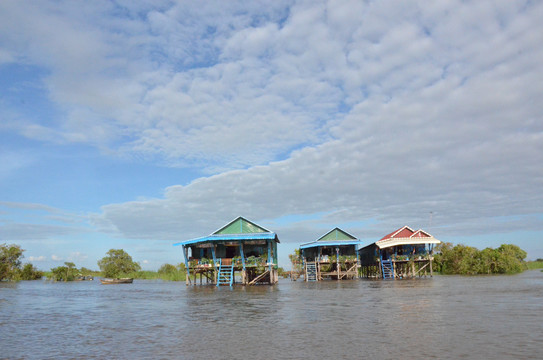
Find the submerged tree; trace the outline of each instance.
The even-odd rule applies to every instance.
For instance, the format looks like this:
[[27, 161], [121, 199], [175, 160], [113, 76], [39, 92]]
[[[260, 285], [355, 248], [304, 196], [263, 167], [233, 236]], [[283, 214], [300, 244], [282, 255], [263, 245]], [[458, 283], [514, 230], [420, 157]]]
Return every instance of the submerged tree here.
[[294, 253], [288, 255], [291, 262], [292, 268], [291, 276], [294, 276], [295, 279], [303, 273], [303, 261], [300, 249], [295, 249]]
[[42, 278], [44, 274], [43, 273], [43, 272], [34, 267], [34, 265], [30, 263], [26, 263], [20, 272], [20, 276], [21, 280], [37, 280]]
[[78, 270], [73, 262], [65, 262], [63, 266], [56, 267], [51, 269], [52, 274], [51, 278], [56, 281], [73, 281], [75, 280], [78, 273]]
[[21, 264], [21, 259], [23, 256], [23, 250], [17, 245], [10, 245], [2, 244], [0, 247], [0, 280], [6, 280], [10, 281], [14, 280], [18, 280], [20, 274]]
[[111, 278], [118, 278], [140, 270], [141, 268], [138, 263], [133, 261], [131, 256], [122, 249], [112, 249], [107, 252], [105, 257], [98, 261], [98, 265], [104, 277]]
[[436, 247], [435, 263], [437, 270], [443, 274], [461, 274], [465, 275], [486, 274], [509, 274], [522, 272], [524, 268], [524, 260], [527, 253], [515, 245], [505, 244], [496, 249], [488, 248], [481, 250], [460, 244], [454, 246], [450, 243], [442, 243]]

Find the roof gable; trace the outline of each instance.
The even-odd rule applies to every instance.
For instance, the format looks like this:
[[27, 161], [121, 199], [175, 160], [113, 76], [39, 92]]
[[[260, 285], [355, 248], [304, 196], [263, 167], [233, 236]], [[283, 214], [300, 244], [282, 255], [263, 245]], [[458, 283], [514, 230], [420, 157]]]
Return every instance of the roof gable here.
[[405, 226], [387, 235], [375, 243], [381, 249], [394, 246], [410, 245], [423, 244], [438, 244], [441, 242], [428, 233], [420, 229], [416, 231], [413, 230], [407, 226]]
[[265, 233], [270, 233], [270, 231], [240, 216], [218, 230], [211, 234], [214, 235], [237, 234]]
[[431, 235], [421, 229], [419, 229], [410, 236], [411, 238], [418, 237], [420, 238], [425, 237], [432, 237]]
[[401, 227], [403, 228], [398, 229], [391, 233], [384, 236], [381, 240], [389, 239], [394, 238], [407, 238], [414, 234], [416, 232], [407, 226]]
[[340, 229], [337, 227], [327, 233], [317, 240], [318, 242], [321, 241], [337, 241], [346, 240], [350, 241], [352, 240], [356, 240], [356, 238], [355, 237]]

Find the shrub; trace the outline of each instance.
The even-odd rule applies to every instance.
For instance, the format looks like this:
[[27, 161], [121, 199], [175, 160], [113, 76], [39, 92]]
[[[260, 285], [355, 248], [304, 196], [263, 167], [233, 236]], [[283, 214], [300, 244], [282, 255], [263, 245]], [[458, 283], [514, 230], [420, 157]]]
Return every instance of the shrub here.
[[37, 280], [42, 278], [44, 274], [43, 272], [38, 270], [30, 263], [26, 263], [23, 267], [20, 273], [20, 276], [21, 280]]
[[103, 276], [110, 278], [117, 278], [135, 272], [139, 271], [141, 268], [139, 264], [133, 261], [131, 256], [121, 249], [110, 249], [107, 253], [105, 257], [98, 261], [98, 265], [102, 272]]
[[10, 281], [14, 280], [18, 280], [20, 273], [21, 263], [21, 259], [23, 256], [23, 250], [17, 245], [10, 245], [2, 244], [0, 247], [0, 280], [6, 280]]

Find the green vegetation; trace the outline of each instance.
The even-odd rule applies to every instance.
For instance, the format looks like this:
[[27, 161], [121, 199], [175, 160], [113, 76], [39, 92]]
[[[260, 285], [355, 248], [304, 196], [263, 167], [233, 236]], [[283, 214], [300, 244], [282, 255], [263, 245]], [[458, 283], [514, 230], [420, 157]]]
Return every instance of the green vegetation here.
[[525, 264], [525, 268], [528, 270], [543, 269], [543, 259], [536, 259], [538, 260], [526, 262]]
[[524, 261], [527, 253], [515, 245], [505, 244], [496, 249], [488, 248], [481, 250], [460, 244], [454, 246], [450, 243], [442, 243], [436, 247], [437, 254], [435, 256], [435, 267], [437, 271], [443, 274], [460, 274], [464, 275], [487, 274], [510, 274], [519, 273], [526, 269]]
[[186, 273], [186, 268], [184, 263], [181, 263], [176, 266], [169, 264], [163, 264], [159, 269], [157, 273], [158, 277], [163, 280], [172, 281], [184, 281]]
[[294, 253], [293, 254], [289, 254], [288, 256], [291, 262], [292, 275], [291, 276], [295, 279], [299, 277], [300, 277], [303, 272], [304, 268], [303, 267], [303, 261], [300, 249], [295, 249]]
[[10, 281], [19, 280], [19, 276], [21, 267], [21, 259], [23, 256], [23, 250], [17, 245], [10, 245], [2, 244], [0, 247], [0, 280], [5, 280]]
[[122, 249], [110, 249], [106, 254], [106, 256], [97, 262], [104, 277], [111, 278], [130, 277], [131, 274], [136, 273], [141, 269], [140, 265], [136, 262], [133, 261], [131, 256]]
[[32, 264], [28, 263], [23, 266], [21, 260], [24, 256], [23, 255], [24, 250], [17, 245], [10, 245], [2, 244], [0, 247], [0, 281], [34, 280], [39, 279], [43, 276], [42, 272], [37, 270]]
[[51, 274], [50, 279], [56, 281], [74, 281], [78, 273], [78, 269], [76, 268], [74, 263], [70, 262], [65, 262], [63, 266], [56, 267], [51, 269]]
[[23, 267], [20, 272], [20, 279], [23, 280], [37, 280], [41, 279], [44, 275], [44, 272], [41, 271], [34, 267], [34, 265], [30, 263], [26, 263]]
[[65, 262], [63, 266], [53, 268], [48, 272], [44, 275], [49, 279], [55, 281], [67, 281], [84, 280], [84, 277], [92, 276], [96, 276], [100, 274], [98, 271], [94, 271], [83, 267], [78, 270], [74, 263], [70, 262]]
[[140, 270], [128, 273], [124, 276], [137, 279], [154, 280], [177, 281], [184, 281], [186, 272], [184, 262], [176, 266], [171, 264], [164, 264], [160, 267], [158, 271], [142, 271]]

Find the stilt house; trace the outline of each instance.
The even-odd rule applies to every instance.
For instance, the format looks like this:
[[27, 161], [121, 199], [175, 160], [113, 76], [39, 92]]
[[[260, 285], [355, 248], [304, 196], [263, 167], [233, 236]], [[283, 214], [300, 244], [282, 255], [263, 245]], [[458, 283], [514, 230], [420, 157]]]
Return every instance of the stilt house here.
[[300, 247], [301, 252], [304, 264], [304, 277], [305, 281], [319, 281], [327, 278], [340, 280], [343, 279], [352, 279], [358, 277], [358, 271], [359, 263], [357, 254], [358, 246], [362, 243], [357, 238], [339, 228], [335, 228], [315, 241], [303, 244]]
[[361, 264], [362, 277], [377, 277], [385, 279], [403, 278], [407, 278], [425, 275], [433, 275], [432, 265], [433, 257], [433, 247], [441, 242], [428, 233], [422, 230], [414, 230], [407, 226], [405, 226], [385, 236], [381, 239], [374, 243], [362, 248], [358, 251]]
[[199, 275], [200, 284], [204, 282], [218, 285], [233, 285], [236, 281], [236, 275], [240, 275], [242, 285], [253, 285], [259, 283], [275, 284], [278, 280], [277, 244], [279, 240], [276, 234], [242, 217], [238, 217], [232, 221], [208, 236], [193, 239], [174, 244], [182, 246], [187, 271], [186, 280], [187, 285], [196, 284]]

